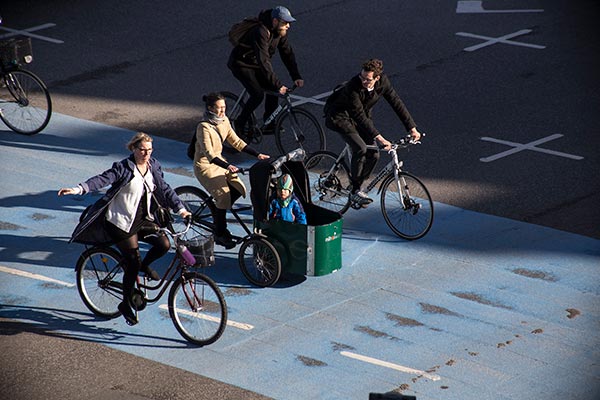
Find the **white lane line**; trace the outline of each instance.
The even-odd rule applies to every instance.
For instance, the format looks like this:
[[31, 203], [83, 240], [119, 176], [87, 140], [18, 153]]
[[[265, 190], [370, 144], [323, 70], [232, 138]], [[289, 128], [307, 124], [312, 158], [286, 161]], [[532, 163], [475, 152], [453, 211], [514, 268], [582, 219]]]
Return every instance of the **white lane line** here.
[[10, 268], [4, 266], [0, 266], [0, 272], [3, 272], [19, 276], [38, 280], [55, 283], [61, 285], [69, 287], [73, 287], [76, 285], [74, 284], [63, 281], [57, 280], [52, 278], [37, 274]]
[[488, 10], [483, 8], [482, 0], [464, 0], [462, 1], [458, 1], [457, 4], [456, 13], [518, 13], [541, 12], [545, 11], [542, 9], [517, 9], [495, 10]]
[[555, 134], [524, 144], [488, 137], [481, 137], [480, 140], [506, 145], [514, 148], [488, 157], [480, 158], [480, 161], [485, 162], [490, 162], [525, 150], [529, 150], [576, 160], [582, 160], [584, 157], [579, 156], [557, 151], [536, 147], [537, 145], [557, 139], [563, 136], [562, 134]]
[[[181, 313], [193, 317], [199, 318], [218, 323], [220, 320], [215, 317], [203, 314], [198, 314], [190, 311], [184, 310], [177, 310]], [[249, 324], [237, 322], [236, 321], [228, 320], [226, 325], [236, 328], [244, 330], [250, 330], [254, 329], [254, 326]], [[168, 310], [168, 304], [160, 304], [159, 308], [164, 310]]]
[[340, 354], [347, 357], [361, 361], [380, 366], [396, 370], [402, 372], [419, 376], [422, 376], [433, 381], [437, 381], [441, 379], [440, 376], [428, 373], [427, 372], [411, 368], [377, 359], [369, 357], [346, 351], [342, 351]]

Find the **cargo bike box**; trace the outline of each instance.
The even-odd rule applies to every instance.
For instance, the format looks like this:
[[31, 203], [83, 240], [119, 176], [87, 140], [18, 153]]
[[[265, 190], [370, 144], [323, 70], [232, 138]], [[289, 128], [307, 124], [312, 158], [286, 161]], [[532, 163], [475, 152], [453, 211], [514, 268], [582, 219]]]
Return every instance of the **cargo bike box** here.
[[336, 271], [342, 267], [341, 255], [342, 243], [342, 218], [339, 213], [320, 207], [312, 203], [309, 189], [308, 178], [304, 164], [300, 161], [287, 161], [277, 168], [283, 174], [290, 174], [294, 183], [294, 193], [303, 206], [307, 219], [307, 225], [293, 223], [281, 220], [268, 219], [268, 212], [269, 204], [275, 193], [273, 165], [266, 160], [255, 164], [250, 170], [251, 197], [255, 230], [266, 236], [267, 240], [275, 247], [281, 261], [282, 273], [297, 274], [311, 276], [322, 276]]

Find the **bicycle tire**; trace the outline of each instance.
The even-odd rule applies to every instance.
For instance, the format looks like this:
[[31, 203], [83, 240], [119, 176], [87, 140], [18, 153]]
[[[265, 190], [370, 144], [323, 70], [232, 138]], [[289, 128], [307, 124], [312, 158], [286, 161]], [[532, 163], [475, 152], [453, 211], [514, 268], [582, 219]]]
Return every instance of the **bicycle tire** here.
[[44, 129], [49, 123], [52, 111], [52, 104], [49, 92], [43, 81], [35, 74], [27, 70], [18, 69], [3, 76], [3, 85], [0, 85], [0, 119], [12, 130], [17, 133], [27, 135], [33, 135], [38, 133]]
[[122, 280], [123, 278], [123, 270], [119, 264], [122, 258], [120, 253], [114, 249], [106, 247], [94, 247], [84, 251], [80, 256], [76, 265], [76, 281], [79, 294], [86, 307], [96, 315], [105, 318], [113, 318], [117, 317], [121, 314], [118, 310], [118, 304], [122, 302], [123, 294]]
[[326, 140], [324, 132], [317, 119], [307, 110], [299, 107], [295, 107], [289, 112], [283, 113], [281, 117], [277, 120], [275, 130], [276, 145], [281, 153], [285, 154], [300, 147], [304, 149], [307, 157], [318, 151], [324, 151], [326, 147]]
[[269, 241], [262, 237], [251, 237], [244, 241], [240, 248], [238, 255], [238, 259], [241, 271], [250, 283], [260, 287], [266, 287], [274, 285], [280, 278], [282, 269], [280, 257], [276, 249]]
[[396, 235], [407, 240], [415, 240], [424, 237], [432, 226], [434, 213], [433, 203], [429, 192], [424, 184], [415, 176], [407, 172], [403, 171], [399, 173], [399, 182], [409, 194], [408, 198], [404, 195], [402, 201], [399, 196], [399, 190], [393, 173], [390, 173], [384, 180], [381, 186], [381, 194], [380, 201], [382, 213], [387, 224]]
[[[181, 186], [174, 189], [176, 193], [184, 203], [188, 211], [192, 212], [192, 225], [186, 234], [181, 238], [185, 240], [201, 235], [205, 235], [207, 232], [214, 233], [214, 223], [216, 211], [216, 206], [210, 195], [198, 187], [192, 186]], [[179, 217], [174, 215], [173, 229], [178, 232], [185, 229], [185, 224]]]
[[[344, 161], [336, 165], [338, 156], [334, 153], [327, 151], [318, 151], [311, 155], [305, 162], [309, 180], [309, 187], [312, 203], [324, 208], [343, 214], [350, 208], [350, 188], [351, 187], [350, 174]], [[334, 165], [338, 166], [329, 174]]]
[[177, 331], [188, 341], [200, 346], [204, 346], [213, 343], [220, 338], [224, 331], [227, 323], [227, 306], [223, 294], [214, 281], [205, 275], [197, 272], [186, 272], [172, 284], [169, 294], [168, 306], [170, 316]]
[[256, 119], [253, 112], [251, 116], [244, 127], [241, 132], [237, 131], [235, 123], [245, 105], [245, 101], [241, 99], [238, 103], [239, 96], [233, 93], [226, 91], [220, 93], [224, 96], [226, 105], [226, 114], [236, 134], [241, 137], [246, 141], [258, 144], [262, 141], [262, 134], [258, 130], [254, 128], [256, 125]]

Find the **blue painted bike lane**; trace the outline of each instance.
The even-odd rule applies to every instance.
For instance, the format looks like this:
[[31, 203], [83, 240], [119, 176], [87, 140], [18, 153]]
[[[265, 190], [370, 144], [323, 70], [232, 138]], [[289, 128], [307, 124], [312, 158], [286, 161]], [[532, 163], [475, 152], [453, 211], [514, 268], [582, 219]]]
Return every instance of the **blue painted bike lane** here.
[[[393, 235], [386, 226], [377, 203], [364, 210], [347, 212], [344, 217], [343, 269], [326, 276], [283, 280], [272, 288], [255, 288], [244, 279], [237, 265], [237, 250], [216, 249], [217, 265], [203, 271], [217, 281], [227, 298], [230, 323], [220, 341], [201, 349], [191, 346], [177, 334], [166, 309], [166, 296], [140, 314], [141, 323], [129, 328], [121, 318], [108, 321], [97, 319], [84, 307], [77, 292], [73, 268], [83, 246], [66, 243], [84, 207], [98, 197], [93, 195], [57, 198], [57, 188], [73, 185], [105, 169], [128, 154], [124, 146], [133, 133], [126, 130], [55, 114], [46, 132], [29, 138], [0, 129], [0, 165], [3, 171], [0, 192], [0, 316], [44, 325], [50, 330], [105, 345], [245, 388], [278, 399], [366, 399], [370, 392], [397, 391], [424, 399], [505, 399], [559, 396], [572, 399], [593, 399], [599, 388], [599, 290], [600, 240], [493, 216], [485, 215], [438, 203], [433, 228], [423, 240], [404, 242]], [[183, 143], [155, 137], [155, 156], [162, 162], [167, 180], [173, 187], [186, 184], [196, 185]]]

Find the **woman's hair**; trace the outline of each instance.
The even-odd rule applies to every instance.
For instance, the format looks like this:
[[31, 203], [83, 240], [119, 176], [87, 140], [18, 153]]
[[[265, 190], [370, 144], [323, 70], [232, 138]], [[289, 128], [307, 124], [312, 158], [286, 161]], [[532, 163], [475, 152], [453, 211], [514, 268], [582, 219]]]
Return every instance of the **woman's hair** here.
[[141, 132], [137, 132], [130, 140], [127, 144], [126, 146], [129, 150], [133, 152], [134, 149], [142, 142], [151, 142], [153, 141], [152, 137], [147, 134], [148, 133]]
[[383, 71], [383, 63], [381, 60], [377, 59], [372, 59], [365, 61], [362, 65], [362, 69], [367, 72], [373, 72], [373, 76], [375, 77], [380, 76]]
[[206, 108], [211, 107], [215, 105], [217, 101], [221, 100], [225, 100], [225, 97], [220, 93], [216, 92], [212, 92], [203, 96], [202, 99], [205, 103]]

